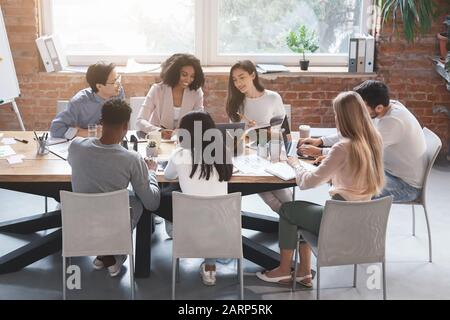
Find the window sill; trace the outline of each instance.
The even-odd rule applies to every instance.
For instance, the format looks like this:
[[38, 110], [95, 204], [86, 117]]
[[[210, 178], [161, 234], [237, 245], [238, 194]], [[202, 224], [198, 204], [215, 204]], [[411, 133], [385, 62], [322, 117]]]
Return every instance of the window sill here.
[[[308, 71], [303, 71], [298, 67], [289, 66], [288, 68], [290, 72], [268, 73], [259, 75], [262, 79], [275, 79], [279, 77], [324, 77], [347, 78], [360, 78], [375, 77], [378, 75], [374, 72], [370, 73], [349, 73], [347, 67], [332, 67], [328, 66], [310, 67]], [[210, 75], [228, 76], [231, 68], [230, 66], [210, 66], [202, 68], [206, 76]], [[152, 71], [132, 73], [124, 72], [125, 68], [118, 66], [117, 69], [118, 72], [128, 76], [141, 76], [145, 75], [154, 76], [159, 76], [160, 72], [160, 68]], [[53, 74], [61, 75], [80, 74], [85, 74], [88, 67], [68, 67], [67, 69]]]

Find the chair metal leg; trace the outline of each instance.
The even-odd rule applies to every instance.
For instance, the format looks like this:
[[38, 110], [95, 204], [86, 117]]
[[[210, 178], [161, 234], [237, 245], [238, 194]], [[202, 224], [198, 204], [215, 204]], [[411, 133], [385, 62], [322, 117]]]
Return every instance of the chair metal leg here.
[[316, 299], [319, 300], [320, 300], [320, 268], [321, 267], [317, 266], [317, 294]]
[[172, 300], [175, 300], [175, 294], [176, 280], [177, 268], [178, 260], [177, 258], [173, 258], [172, 267]]
[[294, 264], [294, 272], [292, 278], [292, 291], [296, 292], [296, 278], [298, 266], [298, 257], [299, 253], [298, 250], [299, 242], [297, 239], [297, 243], [295, 251]]
[[237, 261], [238, 265], [239, 278], [240, 288], [240, 300], [244, 300], [244, 285], [243, 280], [244, 282], [243, 276], [243, 272], [242, 259], [238, 259]]
[[386, 281], [386, 275], [385, 262], [383, 262], [382, 265], [383, 281], [383, 300], [384, 300], [388, 299], [386, 298], [387, 294], [386, 292], [387, 288]]
[[236, 259], [237, 266], [236, 270], [237, 268], [238, 277], [239, 282], [240, 280], [240, 273], [241, 265], [241, 261], [240, 259]]
[[179, 283], [180, 281], [180, 258], [176, 258], [176, 282]]
[[355, 264], [354, 267], [354, 274], [353, 287], [356, 288], [357, 284], [357, 264]]
[[48, 213], [48, 197], [45, 197], [45, 213]]
[[295, 189], [296, 191], [295, 186], [293, 186], [292, 193], [292, 201], [295, 201]]
[[429, 249], [429, 262], [432, 263], [432, 246], [431, 231], [430, 224], [427, 212], [427, 209], [425, 204], [423, 204], [423, 207], [425, 215], [427, 228], [428, 233]]
[[135, 290], [134, 271], [134, 256], [133, 254], [129, 254], [129, 258], [130, 276], [130, 282], [131, 296], [131, 300], [135, 300]]
[[412, 205], [412, 235], [415, 236], [416, 236], [416, 232], [415, 234], [416, 228], [416, 221], [415, 217], [416, 219], [415, 212], [415, 207], [416, 206]]
[[63, 292], [63, 300], [66, 300], [66, 257], [63, 256], [62, 258], [63, 260], [62, 276]]

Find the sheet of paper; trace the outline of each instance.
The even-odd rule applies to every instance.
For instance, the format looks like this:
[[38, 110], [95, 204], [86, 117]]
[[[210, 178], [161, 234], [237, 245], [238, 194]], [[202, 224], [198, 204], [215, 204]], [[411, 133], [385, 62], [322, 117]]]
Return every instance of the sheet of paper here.
[[71, 141], [68, 141], [68, 142], [52, 145], [53, 146], [48, 146], [48, 149], [53, 152], [65, 159], [67, 159], [68, 155], [68, 149], [70, 145]]
[[12, 156], [10, 155], [14, 155], [17, 153], [8, 145], [4, 146], [0, 146], [0, 158], [5, 157]]
[[7, 160], [10, 165], [18, 164], [23, 163], [23, 158], [26, 156], [19, 154], [21, 155], [15, 155], [7, 157]]
[[67, 142], [67, 139], [63, 138], [58, 138], [50, 137], [47, 141], [47, 145], [53, 145]]
[[269, 176], [271, 175], [264, 170], [272, 163], [266, 159], [261, 158], [256, 155], [250, 155], [246, 156], [241, 156], [233, 158], [233, 164], [241, 173], [250, 175], [263, 176]]
[[3, 138], [1, 141], [2, 144], [7, 145], [11, 145], [16, 144], [16, 140], [15, 142], [14, 138]]

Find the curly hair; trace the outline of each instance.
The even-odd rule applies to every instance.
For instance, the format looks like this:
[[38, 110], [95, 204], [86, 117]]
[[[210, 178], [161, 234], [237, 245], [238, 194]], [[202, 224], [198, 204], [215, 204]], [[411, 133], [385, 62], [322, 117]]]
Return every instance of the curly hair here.
[[160, 76], [163, 81], [163, 83], [168, 85], [173, 88], [179, 83], [181, 69], [186, 66], [192, 66], [195, 71], [195, 76], [194, 81], [190, 84], [189, 89], [192, 90], [197, 90], [204, 85], [205, 79], [203, 71], [201, 65], [200, 60], [193, 55], [189, 54], [185, 54], [177, 53], [168, 58], [161, 66], [161, 71]]

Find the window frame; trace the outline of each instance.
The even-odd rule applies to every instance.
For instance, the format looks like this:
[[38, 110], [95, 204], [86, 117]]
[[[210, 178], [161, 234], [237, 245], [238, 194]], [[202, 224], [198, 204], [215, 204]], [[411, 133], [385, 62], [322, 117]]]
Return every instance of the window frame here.
[[[299, 55], [294, 53], [290, 54], [218, 54], [218, 43], [217, 39], [218, 35], [218, 0], [195, 0], [195, 33], [194, 54], [198, 57], [204, 66], [215, 66], [232, 65], [236, 60], [248, 59], [258, 63], [278, 63], [290, 66], [297, 66], [299, 62]], [[169, 55], [146, 55], [132, 56], [113, 54], [106, 55], [93, 52], [89, 54], [75, 54], [69, 51], [66, 55], [69, 66], [87, 66], [100, 60], [105, 60], [113, 62], [119, 65], [125, 65], [128, 59], [132, 57], [137, 61], [141, 63], [160, 63], [166, 59]], [[307, 55], [312, 66], [348, 66], [348, 54], [333, 54], [316, 53]], [[41, 0], [40, 13], [40, 20], [42, 28], [41, 35], [48, 35], [52, 34], [54, 30], [53, 19], [53, 11], [52, 0]], [[361, 15], [361, 33], [368, 33], [369, 28], [368, 23], [362, 23], [371, 16], [371, 8], [373, 0], [361, 0], [363, 3]]]

